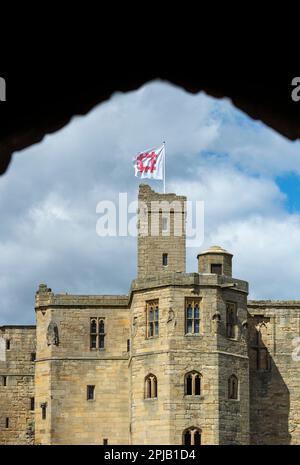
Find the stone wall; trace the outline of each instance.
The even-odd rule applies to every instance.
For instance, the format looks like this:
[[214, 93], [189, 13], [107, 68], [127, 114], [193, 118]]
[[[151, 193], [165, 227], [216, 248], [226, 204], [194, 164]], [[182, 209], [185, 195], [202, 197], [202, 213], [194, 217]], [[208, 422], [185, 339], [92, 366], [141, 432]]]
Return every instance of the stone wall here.
[[[36, 310], [37, 318], [37, 328], [36, 397], [37, 403], [36, 416], [36, 444], [102, 444], [105, 438], [109, 444], [129, 444], [129, 393], [127, 340], [129, 339], [129, 317], [126, 296], [72, 296], [56, 295], [50, 291], [38, 293]], [[99, 318], [105, 322], [105, 349], [90, 349], [90, 318]], [[87, 385], [95, 386], [95, 400], [87, 400]], [[47, 402], [46, 420], [42, 418], [42, 410], [40, 406]], [[48, 332], [54, 325], [57, 329], [56, 333]]]
[[[4, 326], [0, 328], [0, 444], [32, 444], [34, 440], [34, 411], [31, 410], [31, 400], [34, 396], [34, 362], [32, 359], [36, 351], [36, 339], [34, 326]], [[9, 349], [7, 349], [7, 341], [9, 341]]]
[[[247, 342], [243, 334], [243, 323], [247, 316], [247, 283], [215, 275], [181, 274], [175, 273], [145, 280], [135, 280], [131, 288], [134, 293], [132, 301], [132, 320], [135, 328], [132, 336], [131, 369], [131, 439], [133, 444], [182, 444], [182, 436], [185, 429], [195, 427], [201, 430], [202, 444], [237, 443], [249, 443], [249, 386]], [[185, 298], [200, 298], [201, 311], [200, 332], [193, 335], [185, 333]], [[237, 302], [239, 321], [239, 333], [236, 341], [228, 341], [225, 333], [226, 307], [226, 300]], [[147, 302], [155, 299], [159, 300], [159, 338], [146, 338], [146, 308]], [[201, 374], [202, 388], [200, 396], [185, 396], [184, 379], [186, 374], [195, 370]], [[154, 374], [158, 382], [158, 399], [144, 399], [144, 380], [149, 373]], [[240, 395], [237, 401], [228, 400], [227, 386], [228, 378], [234, 372], [240, 381]], [[237, 287], [233, 290], [226, 288], [226, 284], [231, 285], [234, 281]], [[220, 324], [213, 319], [217, 313], [221, 316]]]
[[[299, 356], [299, 343], [296, 338], [300, 336], [300, 301], [250, 301], [248, 304], [249, 316], [250, 338], [249, 342], [250, 350], [250, 418], [251, 444], [300, 444], [300, 397], [299, 393], [300, 379], [300, 361], [293, 359], [292, 354]], [[256, 351], [252, 349], [255, 345], [258, 328], [262, 332], [262, 348], [267, 348], [270, 358], [270, 364], [269, 369], [257, 370], [256, 359]]]

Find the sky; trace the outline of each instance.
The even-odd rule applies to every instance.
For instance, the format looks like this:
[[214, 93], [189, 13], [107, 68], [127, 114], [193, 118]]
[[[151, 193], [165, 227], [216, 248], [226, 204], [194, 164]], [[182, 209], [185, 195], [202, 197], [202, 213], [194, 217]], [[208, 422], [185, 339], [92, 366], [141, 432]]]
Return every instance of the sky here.
[[[215, 99], [203, 93], [191, 94], [166, 82], [154, 81], [133, 92], [114, 94], [110, 100], [98, 106], [85, 116], [75, 117], [65, 128], [44, 138], [42, 142], [15, 154], [6, 175], [0, 176], [0, 324], [31, 324], [35, 322], [34, 299], [39, 283], [46, 283], [55, 293], [84, 294], [127, 294], [131, 281], [136, 275], [136, 237], [99, 237], [96, 233], [96, 226], [99, 215], [96, 211], [97, 203], [103, 200], [117, 201], [119, 193], [127, 192], [129, 201], [136, 199], [139, 181], [134, 175], [132, 159], [137, 152], [150, 147], [156, 147], [166, 140], [166, 191], [188, 196], [189, 200], [204, 200], [204, 242], [199, 248], [189, 247], [187, 251], [187, 272], [197, 271], [197, 253], [212, 245], [220, 245], [233, 253], [233, 276], [249, 282], [251, 299], [300, 299], [300, 259], [300, 142], [291, 142], [260, 122], [251, 119], [233, 106], [228, 99]], [[161, 192], [162, 182], [146, 180], [156, 190]]]

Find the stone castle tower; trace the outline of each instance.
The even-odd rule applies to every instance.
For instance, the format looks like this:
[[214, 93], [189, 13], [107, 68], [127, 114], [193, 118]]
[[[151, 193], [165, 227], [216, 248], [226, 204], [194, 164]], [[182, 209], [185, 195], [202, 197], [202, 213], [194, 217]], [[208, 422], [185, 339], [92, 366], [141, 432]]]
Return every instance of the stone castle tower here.
[[299, 363], [292, 358], [293, 338], [300, 335], [300, 302], [247, 301], [248, 283], [232, 277], [232, 255], [220, 247], [214, 246], [198, 254], [198, 273], [185, 273], [185, 197], [169, 194], [158, 194], [147, 185], [141, 185], [139, 191], [138, 277], [132, 282], [128, 295], [79, 295], [55, 294], [45, 285], [40, 285], [36, 297], [36, 327], [0, 327], [0, 443], [71, 444], [279, 444], [296, 443], [300, 441], [299, 412]]

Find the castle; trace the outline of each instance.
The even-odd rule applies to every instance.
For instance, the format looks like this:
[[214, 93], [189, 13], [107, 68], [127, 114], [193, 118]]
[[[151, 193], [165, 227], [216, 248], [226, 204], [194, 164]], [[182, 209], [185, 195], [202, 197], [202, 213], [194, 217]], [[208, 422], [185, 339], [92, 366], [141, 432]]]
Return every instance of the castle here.
[[[138, 233], [138, 277], [132, 282], [128, 295], [78, 295], [56, 294], [43, 283], [36, 293], [36, 326], [0, 326], [0, 444], [165, 444], [169, 445], [192, 444], [300, 444], [300, 362], [292, 356], [295, 338], [300, 336], [300, 301], [247, 301], [248, 283], [232, 277], [232, 254], [220, 247], [214, 246], [198, 254], [198, 273], [185, 273], [185, 234], [177, 235], [175, 231], [175, 211], [171, 210], [168, 222], [160, 209], [158, 215], [158, 235]], [[185, 196], [155, 193], [148, 185], [141, 185], [139, 191], [139, 231], [148, 230], [153, 201], [179, 202], [182, 206], [181, 220], [185, 221]]]

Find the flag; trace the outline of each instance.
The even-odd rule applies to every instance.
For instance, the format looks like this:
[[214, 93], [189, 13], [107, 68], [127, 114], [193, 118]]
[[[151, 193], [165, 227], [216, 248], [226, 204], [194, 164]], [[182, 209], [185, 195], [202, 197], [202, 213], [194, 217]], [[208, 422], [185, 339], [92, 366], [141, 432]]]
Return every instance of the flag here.
[[164, 180], [164, 168], [165, 148], [165, 144], [163, 144], [157, 148], [144, 151], [139, 153], [134, 157], [133, 162], [136, 177], [145, 178], [157, 179]]

